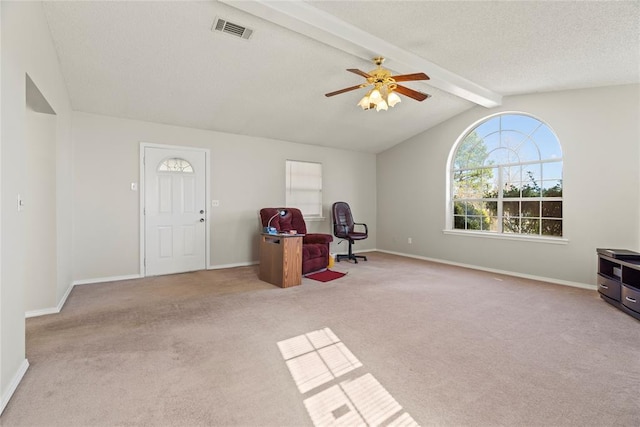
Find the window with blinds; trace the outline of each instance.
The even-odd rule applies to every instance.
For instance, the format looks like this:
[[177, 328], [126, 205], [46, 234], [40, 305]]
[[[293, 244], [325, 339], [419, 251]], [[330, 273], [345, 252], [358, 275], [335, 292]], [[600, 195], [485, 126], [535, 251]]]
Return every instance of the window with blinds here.
[[322, 217], [322, 165], [319, 163], [300, 161], [286, 160], [286, 206], [300, 209], [305, 218], [318, 218]]

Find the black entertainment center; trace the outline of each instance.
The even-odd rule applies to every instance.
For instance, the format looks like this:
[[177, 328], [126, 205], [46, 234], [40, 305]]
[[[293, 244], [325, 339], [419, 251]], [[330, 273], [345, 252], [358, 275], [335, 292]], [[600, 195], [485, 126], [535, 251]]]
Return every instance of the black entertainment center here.
[[598, 267], [597, 282], [598, 290], [602, 299], [639, 320], [640, 320], [640, 253], [627, 250], [617, 249], [597, 249], [598, 259]]

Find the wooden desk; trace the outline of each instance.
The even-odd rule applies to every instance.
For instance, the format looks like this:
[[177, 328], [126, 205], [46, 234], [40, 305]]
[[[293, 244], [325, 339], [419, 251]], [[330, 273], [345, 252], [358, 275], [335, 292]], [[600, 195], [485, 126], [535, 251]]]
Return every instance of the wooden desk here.
[[260, 235], [260, 260], [259, 279], [284, 288], [300, 285], [302, 274], [302, 239], [304, 235], [300, 234], [281, 234], [273, 235], [264, 233]]

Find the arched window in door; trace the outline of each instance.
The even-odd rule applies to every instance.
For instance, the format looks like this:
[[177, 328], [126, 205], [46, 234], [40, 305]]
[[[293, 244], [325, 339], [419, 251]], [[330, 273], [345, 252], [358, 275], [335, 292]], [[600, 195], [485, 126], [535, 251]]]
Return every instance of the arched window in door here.
[[191, 164], [186, 160], [179, 158], [168, 158], [160, 163], [157, 170], [160, 172], [175, 172], [190, 173], [194, 173], [194, 170]]

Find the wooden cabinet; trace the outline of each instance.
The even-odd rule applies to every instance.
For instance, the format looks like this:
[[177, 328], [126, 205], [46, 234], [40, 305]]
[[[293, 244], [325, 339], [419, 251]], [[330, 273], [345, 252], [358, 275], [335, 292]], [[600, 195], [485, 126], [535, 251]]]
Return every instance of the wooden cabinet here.
[[268, 234], [261, 234], [260, 239], [260, 260], [259, 279], [284, 288], [294, 286], [300, 285], [302, 276], [302, 241], [303, 235], [299, 234], [295, 235], [285, 234], [272, 235]]
[[636, 253], [624, 250], [606, 249], [598, 249], [598, 268], [597, 281], [598, 291], [602, 299], [634, 317], [640, 320], [640, 253]]

